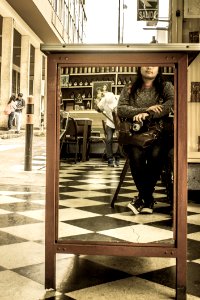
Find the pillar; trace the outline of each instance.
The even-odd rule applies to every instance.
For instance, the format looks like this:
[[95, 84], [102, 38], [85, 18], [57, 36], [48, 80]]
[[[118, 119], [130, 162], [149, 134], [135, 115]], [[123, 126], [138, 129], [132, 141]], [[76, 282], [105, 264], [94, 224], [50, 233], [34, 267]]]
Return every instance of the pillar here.
[[171, 28], [170, 26], [171, 32], [171, 37], [170, 42], [173, 43], [182, 43], [182, 30], [183, 26], [184, 10], [184, 5], [183, 0], [174, 0], [176, 1], [171, 1]]
[[4, 116], [3, 111], [11, 95], [12, 89], [12, 75], [13, 53], [13, 37], [14, 33], [13, 28], [14, 30], [13, 23], [13, 19], [9, 17], [5, 17], [3, 18], [2, 29], [2, 47], [1, 68], [1, 80], [0, 84], [1, 88], [0, 99], [0, 113], [2, 117], [0, 119], [0, 128], [7, 128], [7, 124], [8, 116]]
[[35, 57], [34, 62], [35, 60], [34, 67], [34, 82], [33, 86], [34, 102], [34, 109], [35, 113], [34, 126], [36, 128], [40, 128], [41, 114], [41, 99], [42, 81], [42, 53], [39, 48], [36, 48], [35, 51]]
[[[30, 65], [30, 37], [28, 36], [23, 35], [21, 39], [21, 55], [20, 74], [20, 92], [23, 93], [23, 97], [25, 101], [29, 95], [29, 83]], [[22, 122], [22, 128], [26, 127], [25, 126], [26, 117], [25, 110], [23, 111]]]

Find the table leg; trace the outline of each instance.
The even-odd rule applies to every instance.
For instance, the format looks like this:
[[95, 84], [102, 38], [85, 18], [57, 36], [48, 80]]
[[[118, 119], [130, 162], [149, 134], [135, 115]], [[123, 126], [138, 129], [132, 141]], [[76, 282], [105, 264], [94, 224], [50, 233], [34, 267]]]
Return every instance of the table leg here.
[[82, 153], [82, 160], [84, 163], [87, 159], [87, 144], [88, 128], [88, 121], [85, 121], [84, 124], [83, 134], [83, 138]]

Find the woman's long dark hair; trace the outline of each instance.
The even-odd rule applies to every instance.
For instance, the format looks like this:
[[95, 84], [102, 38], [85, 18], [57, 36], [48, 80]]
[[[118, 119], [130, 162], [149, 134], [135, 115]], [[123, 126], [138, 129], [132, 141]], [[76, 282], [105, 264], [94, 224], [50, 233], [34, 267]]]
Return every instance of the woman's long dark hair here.
[[11, 95], [10, 100], [9, 98], [8, 104], [10, 104], [13, 100], [14, 102], [16, 98], [15, 95]]
[[[163, 90], [164, 80], [162, 74], [162, 69], [163, 68], [159, 67], [157, 76], [156, 77], [153, 82], [153, 86], [154, 86], [157, 92], [158, 93], [160, 98], [164, 97], [163, 96]], [[137, 77], [135, 81], [134, 81], [132, 85], [130, 94], [134, 96], [138, 89], [141, 89], [144, 83], [141, 73], [141, 67], [138, 67], [137, 73]]]

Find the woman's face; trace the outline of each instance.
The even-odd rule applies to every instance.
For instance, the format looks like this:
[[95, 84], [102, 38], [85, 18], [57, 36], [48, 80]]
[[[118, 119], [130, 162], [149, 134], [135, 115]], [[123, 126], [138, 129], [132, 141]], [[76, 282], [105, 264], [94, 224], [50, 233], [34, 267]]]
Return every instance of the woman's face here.
[[107, 91], [107, 85], [103, 85], [103, 89], [102, 87], [103, 92]]
[[157, 67], [146, 66], [148, 67], [141, 67], [141, 74], [144, 79], [155, 79], [155, 77], [156, 77], [158, 73], [159, 67], [155, 66]]

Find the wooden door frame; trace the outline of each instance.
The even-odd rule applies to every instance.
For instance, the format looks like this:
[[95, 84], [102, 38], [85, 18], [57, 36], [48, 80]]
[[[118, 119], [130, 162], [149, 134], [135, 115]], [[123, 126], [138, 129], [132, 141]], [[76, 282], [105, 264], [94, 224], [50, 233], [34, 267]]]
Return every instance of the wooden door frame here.
[[[116, 47], [105, 50], [102, 56], [102, 49], [98, 50], [73, 51], [69, 50], [53, 50], [47, 53], [47, 116], [47, 157], [46, 180], [46, 203], [45, 226], [45, 288], [51, 288], [56, 289], [56, 253], [62, 253], [93, 255], [131, 256], [150, 257], [163, 257], [176, 259], [176, 299], [186, 300], [186, 269], [187, 265], [186, 261], [187, 251], [187, 80], [188, 52], [176, 50], [165, 51], [153, 48], [149, 50], [149, 45], [140, 49], [136, 49], [116, 51]], [[100, 64], [112, 66], [118, 65], [127, 66], [155, 64], [163, 66], [172, 66], [176, 65], [177, 75], [176, 73], [177, 80], [175, 88], [176, 107], [175, 130], [175, 164], [174, 169], [176, 181], [176, 185], [174, 189], [174, 196], [176, 204], [176, 212], [174, 216], [176, 224], [176, 237], [174, 245], [161, 244], [121, 243], [104, 242], [62, 241], [58, 240], [58, 185], [59, 163], [59, 124], [58, 120], [60, 105], [58, 98], [59, 83], [58, 79], [59, 67], [64, 66], [83, 65], [94, 66]]]

